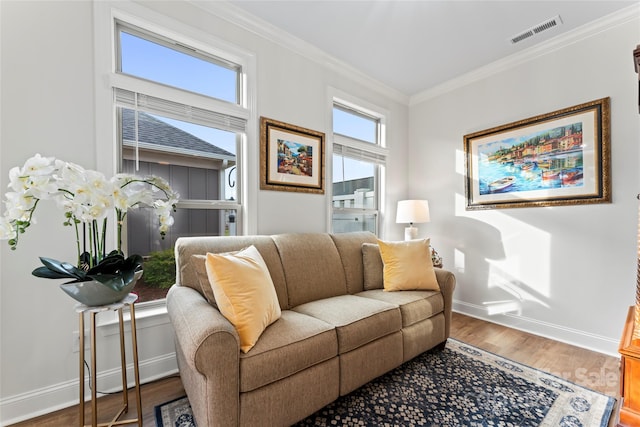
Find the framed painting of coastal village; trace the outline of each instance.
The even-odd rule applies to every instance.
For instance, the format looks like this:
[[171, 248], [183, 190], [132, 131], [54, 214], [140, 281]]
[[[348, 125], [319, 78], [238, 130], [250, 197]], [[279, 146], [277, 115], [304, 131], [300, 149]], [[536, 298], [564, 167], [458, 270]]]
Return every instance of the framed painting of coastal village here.
[[464, 142], [466, 174], [465, 178], [466, 210], [505, 208], [553, 206], [611, 202], [610, 161], [610, 130], [609, 97], [463, 136]]
[[308, 129], [263, 117], [261, 117], [260, 128], [261, 160], [261, 189], [281, 191], [288, 191], [324, 194], [324, 133]]

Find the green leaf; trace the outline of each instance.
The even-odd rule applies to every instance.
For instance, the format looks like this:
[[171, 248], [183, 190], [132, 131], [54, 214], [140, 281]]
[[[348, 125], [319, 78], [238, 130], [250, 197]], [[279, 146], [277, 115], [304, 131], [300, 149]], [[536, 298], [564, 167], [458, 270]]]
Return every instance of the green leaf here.
[[126, 259], [119, 251], [112, 251], [109, 255], [104, 258], [100, 263], [87, 272], [87, 276], [100, 282], [104, 285], [116, 291], [120, 290], [133, 279], [136, 271], [142, 267], [142, 257], [139, 255], [133, 255]]
[[123, 278], [126, 283], [130, 282], [134, 277], [136, 271], [142, 268], [143, 260], [141, 256], [136, 254], [131, 256], [126, 259], [123, 266], [121, 271]]
[[120, 254], [113, 252], [107, 256], [95, 266], [89, 270], [88, 275], [107, 274], [114, 274], [120, 271], [124, 265], [125, 261], [124, 257]]
[[38, 267], [32, 271], [32, 275], [42, 278], [55, 279], [66, 278], [73, 277], [66, 274], [62, 274], [55, 271], [51, 270], [46, 267]]
[[37, 276], [36, 271], [40, 274], [38, 277], [55, 278], [59, 278], [66, 277], [84, 280], [86, 276], [85, 273], [74, 266], [66, 262], [62, 262], [49, 258], [41, 257], [39, 258], [45, 268], [56, 274], [46, 275], [42, 269], [42, 267], [35, 270], [31, 273]]
[[[76, 279], [72, 282], [79, 282], [93, 279], [115, 291], [119, 291], [134, 278], [135, 271], [141, 268], [142, 264], [142, 257], [139, 255], [133, 255], [127, 259], [120, 253], [113, 251], [96, 266], [86, 273], [82, 270], [66, 262], [62, 262], [48, 258], [40, 257], [40, 260], [44, 266], [33, 270], [32, 274], [37, 277], [53, 279], [70, 278]], [[86, 261], [88, 254], [81, 254], [81, 262]]]
[[142, 268], [143, 262], [143, 257], [137, 254], [135, 254], [128, 257], [125, 261], [125, 268], [130, 269], [134, 271], [139, 268]]

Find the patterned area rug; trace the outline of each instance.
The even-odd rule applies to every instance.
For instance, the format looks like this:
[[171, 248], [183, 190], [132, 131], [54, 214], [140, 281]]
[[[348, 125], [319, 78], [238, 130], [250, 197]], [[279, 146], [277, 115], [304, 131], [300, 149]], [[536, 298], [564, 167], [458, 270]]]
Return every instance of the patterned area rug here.
[[[437, 427], [474, 426], [513, 426], [606, 427], [612, 412], [615, 399], [527, 366], [509, 360], [450, 338], [444, 350], [426, 353], [330, 404], [295, 426], [424, 426]], [[156, 407], [156, 419], [158, 427], [195, 427], [188, 401], [185, 397]]]

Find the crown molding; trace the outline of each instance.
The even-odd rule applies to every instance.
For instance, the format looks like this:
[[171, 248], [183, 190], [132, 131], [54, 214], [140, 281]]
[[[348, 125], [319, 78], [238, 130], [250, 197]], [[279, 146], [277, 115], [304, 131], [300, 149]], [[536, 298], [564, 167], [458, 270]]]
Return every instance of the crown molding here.
[[573, 30], [511, 55], [429, 89], [410, 97], [409, 106], [415, 105], [460, 88], [517, 66], [586, 39], [634, 20], [638, 20], [640, 16], [640, 3], [638, 3], [581, 26]]
[[384, 84], [350, 65], [332, 56], [315, 46], [298, 38], [226, 1], [205, 2], [196, 0], [185, 0], [186, 2], [230, 23], [313, 61], [336, 72], [354, 80], [366, 84], [369, 88], [382, 94], [403, 105], [409, 105], [409, 96]]
[[640, 3], [638, 3], [581, 26], [573, 30], [479, 68], [414, 95], [410, 96], [390, 87], [327, 53], [317, 47], [298, 38], [226, 1], [203, 2], [196, 0], [184, 0], [187, 2], [215, 16], [317, 63], [347, 77], [363, 83], [380, 93], [403, 105], [412, 106], [484, 79], [573, 44], [639, 18], [640, 14]]

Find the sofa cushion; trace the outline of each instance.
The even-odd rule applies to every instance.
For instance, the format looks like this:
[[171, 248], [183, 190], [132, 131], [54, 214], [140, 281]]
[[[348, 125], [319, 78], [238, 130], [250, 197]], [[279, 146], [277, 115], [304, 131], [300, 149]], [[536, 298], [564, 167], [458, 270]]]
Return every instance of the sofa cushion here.
[[363, 272], [364, 277], [363, 290], [384, 289], [383, 280], [383, 264], [378, 244], [364, 243], [362, 244]]
[[217, 308], [217, 306], [211, 285], [208, 276], [206, 268], [206, 255], [200, 254], [193, 254], [191, 258], [190, 262], [193, 267], [201, 293], [203, 294], [209, 303], [213, 306]]
[[398, 306], [370, 298], [364, 298], [353, 295], [344, 295], [311, 302], [292, 308], [292, 310], [317, 318], [336, 327], [338, 342], [338, 352], [342, 354], [401, 329], [402, 325], [401, 315]]
[[289, 310], [283, 310], [280, 318], [266, 330], [253, 348], [247, 353], [240, 353], [240, 392], [247, 392], [288, 377], [296, 373], [337, 356], [337, 340], [334, 326], [313, 317]]
[[[341, 259], [346, 281], [348, 293], [355, 294], [364, 290], [363, 284], [364, 280], [363, 276], [367, 275], [367, 269], [363, 265], [363, 259], [362, 248], [363, 242], [368, 243], [375, 244], [377, 239], [373, 233], [369, 232], [349, 232], [343, 233], [330, 234], [339, 253]], [[382, 270], [380, 267], [380, 277], [382, 277]]]
[[329, 235], [325, 233], [304, 233], [300, 234], [284, 234], [272, 236], [280, 255], [286, 280], [290, 307], [294, 307], [304, 303], [347, 293], [346, 282], [341, 260], [335, 245]]
[[280, 317], [281, 312], [274, 286], [267, 267], [259, 252], [253, 245], [237, 253], [223, 254], [207, 254], [206, 267], [215, 299], [221, 313], [233, 324], [237, 331], [240, 339], [240, 347], [243, 352], [249, 351], [255, 344], [260, 336], [266, 328]]
[[402, 316], [402, 324], [403, 328], [414, 324], [438, 314], [444, 310], [444, 300], [441, 292], [435, 291], [418, 291], [386, 292], [381, 289], [367, 291], [357, 294], [358, 296], [375, 299], [399, 306]]
[[[226, 253], [241, 250], [251, 245], [256, 246], [267, 266], [275, 287], [281, 309], [289, 309], [287, 289], [279, 253], [271, 237], [267, 236], [198, 236], [196, 237], [181, 237], [177, 239], [175, 246], [175, 253], [177, 269], [176, 284], [190, 287], [195, 289], [205, 296], [205, 292], [198, 277], [194, 263], [197, 259], [191, 256], [195, 254], [205, 255], [207, 253]], [[208, 284], [208, 279], [204, 283]]]
[[384, 266], [383, 272], [384, 288], [387, 291], [410, 290], [431, 290], [438, 291], [439, 287], [432, 262], [430, 252], [430, 242], [428, 238], [421, 240], [417, 240], [397, 242], [387, 242], [378, 240], [381, 255]]

